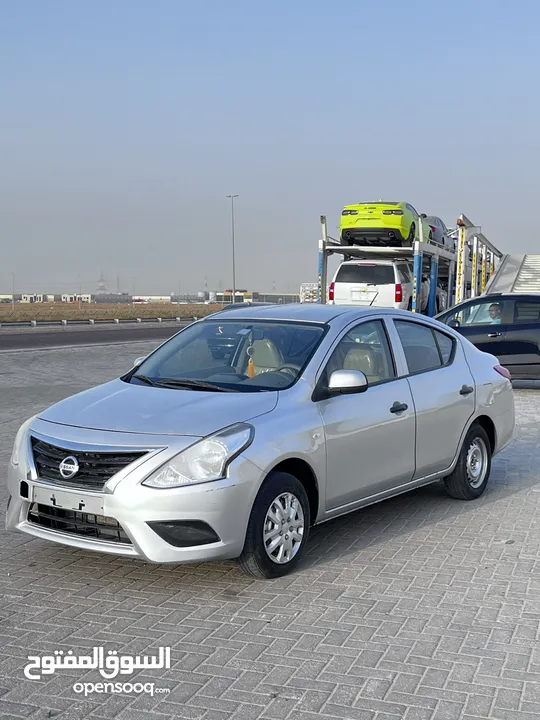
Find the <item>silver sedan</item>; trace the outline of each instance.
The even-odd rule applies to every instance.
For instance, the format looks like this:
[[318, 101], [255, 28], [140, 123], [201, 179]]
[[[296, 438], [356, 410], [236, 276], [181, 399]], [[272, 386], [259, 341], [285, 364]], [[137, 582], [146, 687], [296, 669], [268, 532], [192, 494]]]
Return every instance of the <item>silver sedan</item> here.
[[[123, 377], [66, 399], [27, 421], [17, 433], [8, 470], [7, 528], [79, 548], [139, 558], [156, 563], [180, 563], [235, 558], [247, 573], [268, 579], [291, 572], [305, 552], [311, 526], [441, 479], [451, 497], [470, 501], [483, 494], [489, 479], [491, 460], [512, 438], [514, 427], [514, 398], [509, 374], [492, 355], [482, 353], [450, 327], [404, 311], [300, 304], [241, 308], [216, 314], [189, 326], [135, 364]], [[218, 339], [223, 352], [215, 356]]]

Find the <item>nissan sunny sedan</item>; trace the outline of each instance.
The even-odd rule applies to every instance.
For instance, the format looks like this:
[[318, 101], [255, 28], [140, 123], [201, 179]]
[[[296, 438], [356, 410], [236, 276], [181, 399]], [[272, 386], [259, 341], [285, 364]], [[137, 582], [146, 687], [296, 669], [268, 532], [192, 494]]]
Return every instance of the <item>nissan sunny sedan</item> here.
[[[478, 498], [487, 487], [492, 457], [510, 441], [514, 427], [514, 400], [509, 374], [493, 356], [479, 351], [456, 331], [433, 320], [402, 311], [299, 304], [248, 308], [216, 314], [185, 328], [118, 379], [66, 399], [25, 422], [16, 436], [8, 471], [7, 528], [71, 546], [162, 563], [184, 563], [236, 558], [245, 572], [268, 579], [289, 573], [302, 559], [313, 525], [441, 479], [451, 497], [466, 500]], [[216, 358], [212, 350], [218, 326], [235, 342], [225, 358]]]

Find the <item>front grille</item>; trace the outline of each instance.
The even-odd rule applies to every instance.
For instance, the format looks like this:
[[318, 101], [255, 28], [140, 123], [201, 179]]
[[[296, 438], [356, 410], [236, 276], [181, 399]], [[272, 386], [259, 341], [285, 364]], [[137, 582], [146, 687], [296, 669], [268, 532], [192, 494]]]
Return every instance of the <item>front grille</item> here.
[[29, 522], [43, 528], [98, 541], [132, 545], [131, 541], [119, 523], [113, 518], [93, 514], [74, 511], [33, 503], [30, 507], [27, 518]]
[[[143, 456], [146, 452], [131, 452], [127, 453], [74, 451], [50, 444], [32, 437], [31, 442], [34, 461], [39, 478], [66, 487], [83, 488], [100, 491], [107, 481], [126, 466]], [[76, 457], [79, 467], [78, 472], [70, 479], [63, 478], [60, 472], [60, 463], [68, 456]]]

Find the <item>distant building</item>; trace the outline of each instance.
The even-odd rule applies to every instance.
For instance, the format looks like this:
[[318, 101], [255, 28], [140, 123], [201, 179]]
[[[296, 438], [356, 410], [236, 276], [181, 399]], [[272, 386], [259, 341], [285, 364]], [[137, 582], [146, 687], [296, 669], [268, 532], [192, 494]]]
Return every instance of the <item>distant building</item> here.
[[164, 304], [171, 303], [171, 296], [170, 295], [166, 296], [132, 296], [132, 303], [157, 303]]
[[[255, 291], [237, 290], [235, 296], [234, 302], [262, 302], [280, 304], [300, 303], [300, 296], [297, 294], [272, 292], [268, 293]], [[216, 304], [229, 304], [233, 302], [233, 294], [231, 290], [214, 292]]]
[[61, 302], [68, 303], [72, 303], [79, 302], [88, 304], [92, 302], [92, 294], [61, 294]]
[[56, 297], [52, 294], [22, 294], [21, 299], [21, 303], [33, 303], [54, 302]]
[[300, 286], [300, 303], [316, 303], [318, 299], [318, 283], [302, 283]]

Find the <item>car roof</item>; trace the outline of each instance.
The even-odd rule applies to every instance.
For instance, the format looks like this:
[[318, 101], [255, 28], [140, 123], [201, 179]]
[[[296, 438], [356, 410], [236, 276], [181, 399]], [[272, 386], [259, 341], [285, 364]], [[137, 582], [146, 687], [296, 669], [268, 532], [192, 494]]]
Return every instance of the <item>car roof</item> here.
[[516, 293], [518, 292], [509, 292], [503, 293], [501, 292], [489, 293], [484, 294], [472, 299], [480, 299], [484, 297], [493, 298], [515, 299], [532, 298], [536, 299], [540, 296], [540, 292], [530, 292]]
[[249, 320], [274, 320], [318, 323], [327, 324], [339, 318], [346, 320], [348, 316], [352, 322], [356, 318], [368, 317], [375, 315], [391, 315], [406, 319], [431, 323], [434, 319], [421, 315], [415, 318], [409, 311], [375, 307], [345, 306], [311, 303], [292, 303], [290, 304], [277, 304], [269, 306], [256, 307], [252, 306], [245, 309], [232, 310], [227, 313], [216, 312], [204, 319], [213, 320], [222, 318], [228, 320], [242, 321]]
[[407, 258], [358, 258], [350, 260], [344, 261], [339, 265], [338, 269], [343, 265], [356, 265], [360, 264], [367, 265], [390, 265], [396, 263], [407, 263], [411, 264], [411, 261]]
[[360, 205], [395, 205], [395, 206], [407, 204], [405, 201], [389, 201], [380, 200], [376, 201], [362, 201], [358, 203], [350, 203], [344, 207], [352, 207]]
[[[468, 298], [459, 303], [460, 305], [471, 302], [477, 302], [486, 299], [493, 301], [497, 299], [528, 299], [526, 298], [536, 299], [540, 298], [540, 291], [538, 292], [525, 292], [521, 293], [513, 292], [504, 292], [487, 293], [479, 295], [473, 298]], [[452, 306], [457, 308], [457, 305]], [[453, 308], [448, 308], [449, 310]]]
[[323, 304], [309, 303], [291, 303], [287, 304], [280, 304], [240, 307], [224, 312], [218, 312], [208, 317], [212, 318], [221, 317], [229, 319], [241, 320], [258, 319], [265, 320], [269, 319], [326, 323], [350, 309], [351, 308]]

